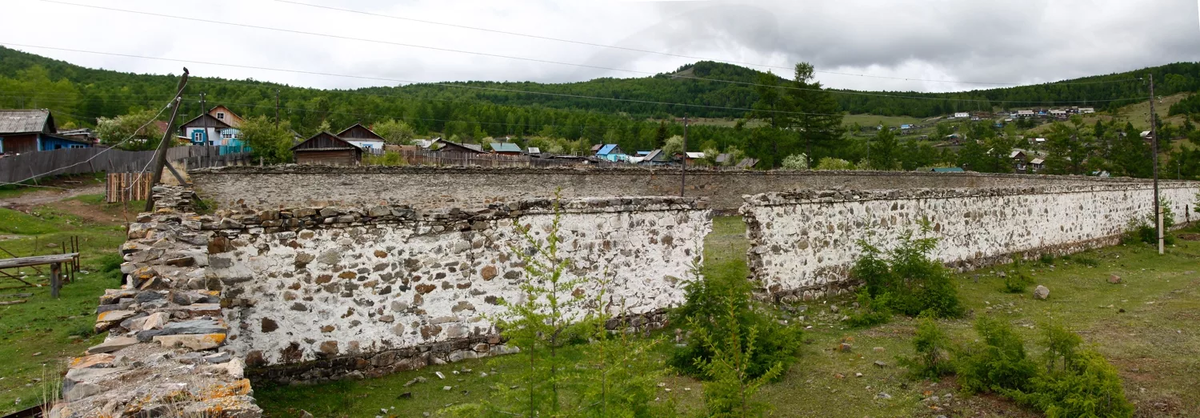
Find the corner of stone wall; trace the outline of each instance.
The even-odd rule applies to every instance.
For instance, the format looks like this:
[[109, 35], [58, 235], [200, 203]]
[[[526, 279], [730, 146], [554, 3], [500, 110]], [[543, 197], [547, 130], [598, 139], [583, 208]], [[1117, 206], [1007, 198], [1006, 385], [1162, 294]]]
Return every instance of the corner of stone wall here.
[[193, 190], [175, 186], [157, 186], [152, 190], [155, 201], [154, 212], [140, 214], [128, 228], [127, 242], [122, 245], [124, 284], [121, 288], [107, 290], [99, 301], [95, 331], [108, 333], [104, 342], [88, 349], [85, 356], [72, 359], [63, 382], [62, 401], [53, 406], [50, 417], [140, 416], [194, 416], [255, 418], [263, 414], [253, 398], [250, 382], [243, 376], [244, 362], [223, 348], [228, 330], [222, 312], [220, 290], [209, 290], [204, 278], [204, 269], [208, 264], [207, 247], [211, 233], [202, 231], [200, 226], [209, 218], [192, 213]]

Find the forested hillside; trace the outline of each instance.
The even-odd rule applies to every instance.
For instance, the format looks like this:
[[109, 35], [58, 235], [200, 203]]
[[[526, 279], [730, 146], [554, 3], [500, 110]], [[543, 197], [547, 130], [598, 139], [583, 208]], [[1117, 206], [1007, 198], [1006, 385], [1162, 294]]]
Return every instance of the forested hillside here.
[[[284, 125], [305, 136], [324, 128], [339, 128], [353, 123], [401, 125], [416, 136], [439, 135], [470, 143], [504, 135], [557, 152], [585, 152], [593, 143], [616, 143], [628, 152], [666, 147], [668, 138], [682, 133], [681, 116], [754, 120], [751, 124], [728, 126], [692, 126], [689, 130], [689, 151], [732, 150], [763, 160], [762, 168], [779, 167], [792, 155], [801, 165], [814, 164], [825, 157], [856, 163], [859, 168], [911, 169], [939, 165], [957, 165], [980, 171], [1009, 171], [999, 150], [1025, 146], [1018, 140], [1029, 126], [992, 127], [991, 120], [976, 125], [951, 121], [923, 128], [926, 135], [939, 140], [954, 131], [978, 141], [967, 141], [965, 149], [935, 141], [919, 140], [912, 132], [898, 138], [871, 125], [843, 130], [841, 114], [901, 115], [922, 118], [960, 111], [1072, 106], [1094, 107], [1102, 113], [1149, 97], [1144, 77], [1153, 73], [1160, 96], [1200, 90], [1200, 63], [1181, 63], [1057, 83], [952, 93], [870, 92], [825, 89], [813, 79], [811, 66], [800, 80], [789, 74], [772, 75], [728, 64], [701, 62], [651, 77], [624, 79], [601, 78], [584, 82], [556, 84], [525, 82], [453, 82], [341, 90], [310, 89], [250, 80], [225, 80], [194, 73], [186, 91], [182, 117], [186, 119], [200, 113], [200, 93], [205, 93], [208, 106], [223, 104], [249, 119], [275, 116], [278, 91], [279, 115]], [[51, 108], [61, 126], [94, 126], [98, 119], [161, 108], [172, 95], [178, 75], [145, 75], [84, 68], [69, 63], [0, 47], [0, 108]], [[1090, 163], [1056, 171], [1082, 173], [1087, 168], [1140, 176], [1146, 172], [1139, 160], [1129, 160], [1138, 167], [1116, 165], [1114, 140], [1103, 136], [1115, 132], [1132, 132], [1125, 120], [1114, 120], [1085, 129], [1075, 125], [1069, 138], [1093, 138], [1088, 150], [1073, 149], [1075, 162], [1086, 155]], [[1181, 175], [1190, 164], [1200, 176], [1200, 152], [1181, 147], [1175, 174]], [[1195, 97], [1179, 102], [1169, 113], [1196, 116], [1200, 108]], [[1189, 138], [1195, 132], [1189, 122], [1174, 129], [1164, 127], [1177, 138]], [[1140, 158], [1145, 148], [1131, 141], [1127, 146]], [[999, 137], [1004, 144], [985, 142]], [[272, 146], [285, 152], [287, 146]]]

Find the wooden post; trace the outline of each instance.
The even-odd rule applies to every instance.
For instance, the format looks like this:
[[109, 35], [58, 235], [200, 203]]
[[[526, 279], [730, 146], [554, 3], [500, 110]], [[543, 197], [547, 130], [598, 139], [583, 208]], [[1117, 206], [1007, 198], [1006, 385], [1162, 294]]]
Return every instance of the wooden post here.
[[[172, 103], [173, 108], [171, 116], [158, 148], [155, 154], [154, 169], [151, 174], [151, 187], [160, 181], [163, 169], [166, 162], [166, 155], [170, 142], [169, 140], [172, 136], [172, 127], [181, 106], [183, 91], [186, 85], [189, 73], [185, 67], [178, 86], [177, 91]], [[152, 195], [148, 195], [146, 202], [145, 211], [152, 211], [154, 203]]]
[[60, 277], [61, 269], [61, 263], [51, 263], [50, 286], [51, 284], [51, 296], [57, 299], [59, 296], [59, 291], [61, 287]]

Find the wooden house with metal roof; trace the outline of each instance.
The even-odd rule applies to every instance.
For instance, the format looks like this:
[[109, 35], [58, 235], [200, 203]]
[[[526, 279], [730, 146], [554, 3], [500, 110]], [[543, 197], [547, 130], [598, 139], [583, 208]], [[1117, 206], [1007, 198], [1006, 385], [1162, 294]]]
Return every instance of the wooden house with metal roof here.
[[292, 151], [298, 164], [323, 165], [358, 165], [362, 163], [363, 149], [352, 143], [328, 132], [321, 132], [292, 147]]
[[93, 146], [90, 141], [76, 139], [57, 134], [57, 129], [51, 112], [47, 109], [16, 109], [14, 110], [0, 110], [0, 155], [12, 155], [31, 152], [48, 151], [67, 148], [87, 148]]
[[382, 153], [384, 149], [385, 142], [384, 138], [360, 123], [356, 123], [336, 134], [336, 136], [357, 146], [366, 152], [375, 154]]

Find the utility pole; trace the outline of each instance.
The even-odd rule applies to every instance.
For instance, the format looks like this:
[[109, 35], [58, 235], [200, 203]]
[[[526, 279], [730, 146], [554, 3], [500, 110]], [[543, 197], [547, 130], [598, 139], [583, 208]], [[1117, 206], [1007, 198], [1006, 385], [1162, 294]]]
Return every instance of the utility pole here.
[[275, 109], [275, 128], [278, 129], [279, 125], [279, 111], [280, 101], [279, 96], [280, 90], [277, 88], [275, 91], [276, 104]]
[[[183, 91], [186, 85], [189, 73], [185, 66], [184, 70], [178, 85], [177, 91], [172, 103], [173, 108], [172, 113], [162, 139], [154, 155], [154, 169], [151, 174], [151, 178], [150, 187], [153, 188], [161, 179], [162, 172], [166, 163], [166, 154], [169, 147], [173, 124], [177, 116], [182, 103], [182, 97]], [[151, 191], [148, 196], [146, 201], [146, 205], [144, 210], [148, 212], [152, 210], [154, 203], [153, 192]]]
[[688, 120], [686, 114], [683, 119], [683, 156], [681, 168], [681, 183], [680, 196], [683, 197], [685, 193], [686, 177], [687, 161], [688, 157], [687, 152], [687, 134]]
[[202, 116], [208, 112], [206, 105], [206, 93], [201, 91], [200, 96], [200, 112], [201, 120], [203, 120], [203, 131], [202, 138], [205, 143], [203, 145], [208, 145], [213, 141], [209, 137], [209, 133], [208, 118], [205, 118]]
[[1158, 139], [1156, 129], [1156, 123], [1154, 85], [1153, 74], [1149, 74], [1150, 108], [1150, 116], [1153, 159], [1153, 169], [1154, 209], [1156, 220], [1156, 227], [1158, 252], [1160, 255], [1164, 254], [1164, 245], [1163, 214], [1160, 206], [1159, 183], [1159, 160]]

